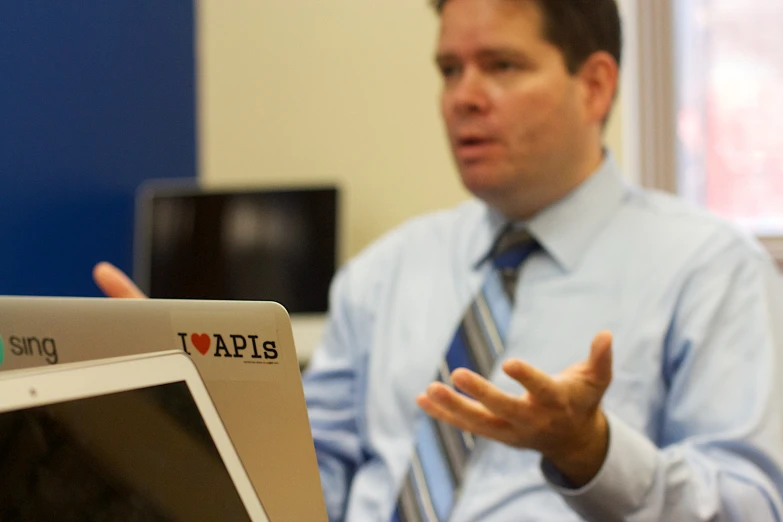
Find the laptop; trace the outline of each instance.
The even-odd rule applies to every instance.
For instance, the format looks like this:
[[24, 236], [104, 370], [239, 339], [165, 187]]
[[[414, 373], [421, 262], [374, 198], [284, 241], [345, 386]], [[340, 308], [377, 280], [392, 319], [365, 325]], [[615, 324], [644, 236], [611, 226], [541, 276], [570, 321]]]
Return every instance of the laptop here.
[[0, 379], [0, 448], [0, 520], [125, 520], [170, 521], [219, 520], [269, 522], [267, 517], [212, 402], [192, 361], [181, 350], [83, 363], [73, 363], [17, 372], [5, 372]]
[[272, 302], [80, 298], [0, 297], [0, 337], [5, 348], [0, 350], [0, 372], [176, 349], [189, 354], [199, 372], [269, 518], [274, 522], [287, 520], [326, 521], [327, 517], [289, 318], [284, 307]]

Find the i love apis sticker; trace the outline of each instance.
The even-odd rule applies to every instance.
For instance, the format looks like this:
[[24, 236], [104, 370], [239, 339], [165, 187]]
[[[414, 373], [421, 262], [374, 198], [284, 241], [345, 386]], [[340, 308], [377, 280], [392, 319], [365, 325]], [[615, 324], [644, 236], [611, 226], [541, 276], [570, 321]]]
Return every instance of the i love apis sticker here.
[[278, 364], [279, 353], [275, 341], [260, 341], [258, 335], [251, 335], [231, 334], [226, 336], [218, 334], [178, 332], [184, 352], [192, 356], [194, 351], [202, 356], [223, 357], [245, 359], [249, 363]]

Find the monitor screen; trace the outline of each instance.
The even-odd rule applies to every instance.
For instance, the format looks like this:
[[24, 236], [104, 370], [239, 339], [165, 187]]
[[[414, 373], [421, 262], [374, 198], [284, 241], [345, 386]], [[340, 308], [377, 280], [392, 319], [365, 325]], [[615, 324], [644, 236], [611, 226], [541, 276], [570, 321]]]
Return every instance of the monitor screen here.
[[56, 520], [60, 521], [109, 520], [136, 521], [249, 520], [248, 514], [185, 382], [179, 382], [0, 413], [0, 521]]
[[264, 300], [280, 302], [290, 313], [322, 313], [327, 310], [328, 290], [336, 265], [337, 239], [337, 188], [331, 187], [314, 189], [266, 190], [215, 193], [194, 191], [151, 191], [140, 206], [143, 216], [138, 226], [142, 227], [138, 247], [136, 279], [149, 296], [157, 298], [192, 299]]

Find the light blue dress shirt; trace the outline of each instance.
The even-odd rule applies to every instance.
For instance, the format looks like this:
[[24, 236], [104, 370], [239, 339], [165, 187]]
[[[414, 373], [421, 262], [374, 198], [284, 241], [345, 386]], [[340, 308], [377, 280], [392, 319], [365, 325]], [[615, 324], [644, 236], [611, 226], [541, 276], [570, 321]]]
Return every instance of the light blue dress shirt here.
[[[722, 221], [666, 195], [625, 186], [610, 154], [600, 169], [573, 192], [529, 221], [528, 227], [543, 247], [522, 269], [504, 358], [522, 358], [552, 375], [587, 357], [593, 336], [603, 328], [614, 332], [614, 378], [602, 404], [609, 420], [610, 440], [608, 455], [598, 475], [585, 487], [571, 490], [539, 454], [479, 438], [452, 521], [697, 521], [783, 521], [783, 441], [781, 393], [777, 384], [783, 343], [783, 284], [768, 254], [756, 243]], [[484, 259], [504, 220], [480, 201], [470, 201], [457, 208], [411, 220], [370, 246], [341, 270], [332, 285], [330, 315], [325, 336], [305, 375], [304, 386], [330, 520], [361, 522], [388, 520], [411, 455], [415, 426], [422, 415], [414, 400], [432, 380], [461, 316], [491, 268]], [[496, 368], [491, 381], [507, 392], [523, 394], [521, 386]]]

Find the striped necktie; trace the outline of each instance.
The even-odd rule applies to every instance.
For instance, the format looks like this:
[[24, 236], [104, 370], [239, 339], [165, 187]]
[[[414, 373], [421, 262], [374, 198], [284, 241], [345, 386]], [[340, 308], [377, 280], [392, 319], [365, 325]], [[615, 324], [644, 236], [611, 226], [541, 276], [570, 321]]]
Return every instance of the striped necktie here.
[[[481, 290], [467, 309], [453, 338], [445, 357], [439, 365], [436, 380], [451, 386], [450, 374], [457, 367], [466, 367], [488, 379], [496, 361], [503, 352], [506, 335], [510, 321], [515, 286], [521, 264], [538, 245], [525, 229], [508, 225], [499, 236], [490, 254], [495, 270], [491, 271]], [[425, 415], [418, 426], [411, 463], [397, 500], [396, 508], [391, 520], [395, 522], [443, 522], [447, 520], [458, 498], [466, 467], [474, 446], [474, 435]]]

